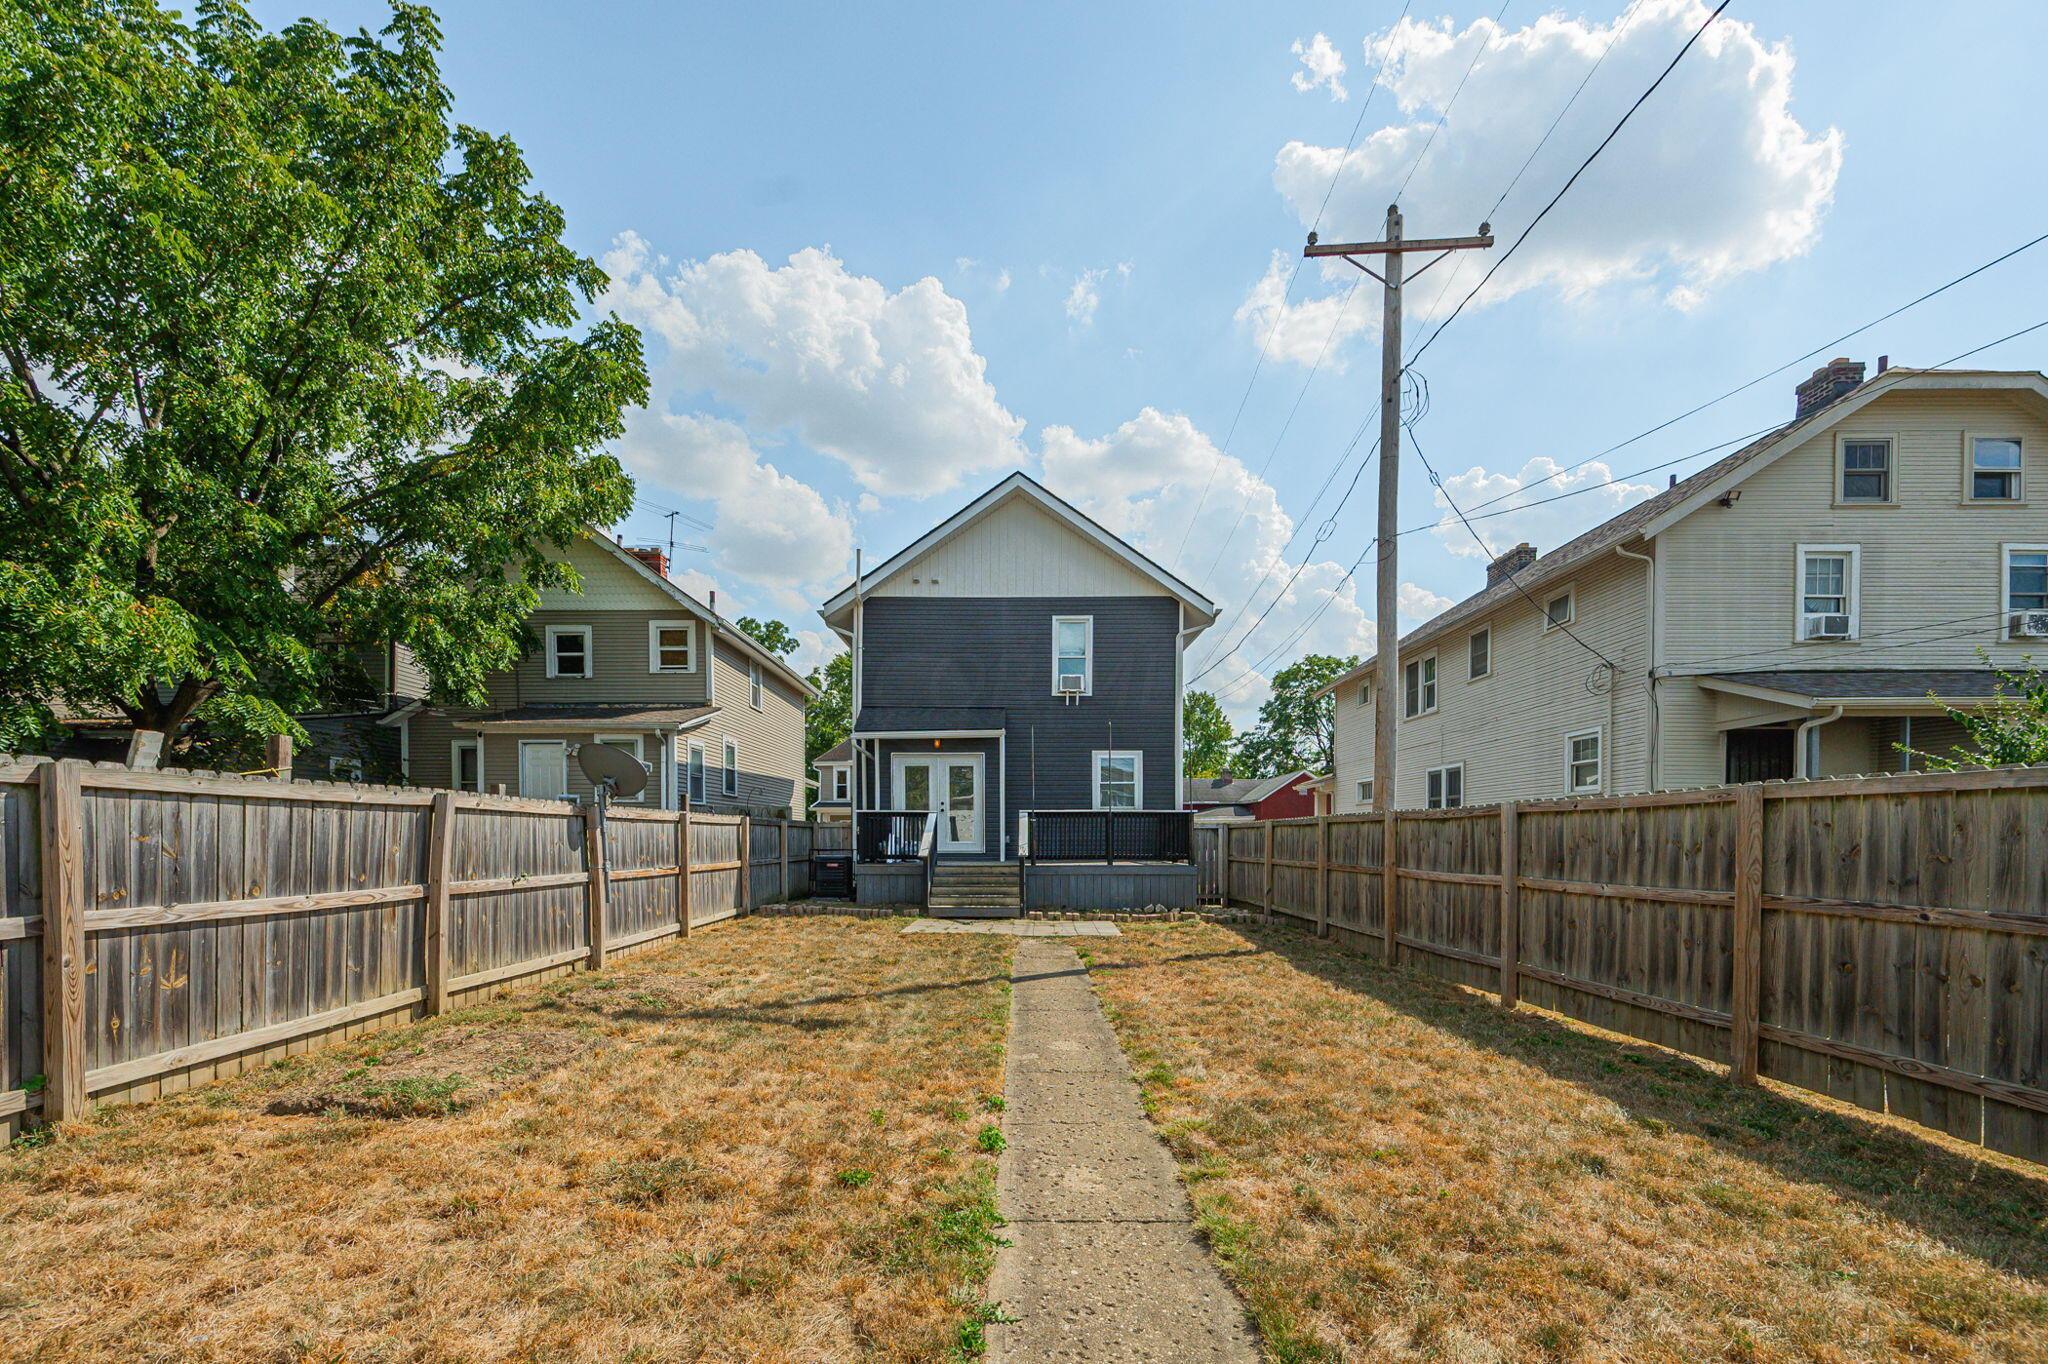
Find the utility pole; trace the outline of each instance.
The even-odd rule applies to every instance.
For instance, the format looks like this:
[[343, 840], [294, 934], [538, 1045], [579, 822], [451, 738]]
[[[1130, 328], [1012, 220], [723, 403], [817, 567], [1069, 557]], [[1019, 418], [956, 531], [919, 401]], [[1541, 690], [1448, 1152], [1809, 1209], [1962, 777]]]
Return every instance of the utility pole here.
[[[1438, 253], [1414, 273], [1415, 279], [1454, 251], [1489, 248], [1495, 243], [1487, 223], [1475, 237], [1404, 240], [1400, 206], [1388, 207], [1384, 241], [1320, 244], [1313, 230], [1308, 237], [1305, 258], [1340, 256], [1383, 283], [1383, 336], [1379, 492], [1377, 534], [1377, 660], [1374, 703], [1375, 732], [1373, 810], [1382, 812], [1392, 809], [1395, 766], [1396, 699], [1400, 696], [1398, 645], [1398, 518], [1403, 287], [1406, 253]], [[1384, 256], [1384, 275], [1360, 262], [1359, 256]]]

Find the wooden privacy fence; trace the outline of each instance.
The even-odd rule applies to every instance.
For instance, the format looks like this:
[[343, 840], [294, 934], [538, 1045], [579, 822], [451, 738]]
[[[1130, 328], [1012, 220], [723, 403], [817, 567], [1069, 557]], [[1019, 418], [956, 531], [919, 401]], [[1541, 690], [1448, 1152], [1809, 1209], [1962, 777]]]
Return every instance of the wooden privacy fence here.
[[2022, 1157], [2048, 1163], [2048, 767], [1764, 784], [1635, 796], [1228, 825], [1215, 852], [1225, 900], [1315, 924], [1318, 932], [1374, 944], [1384, 957], [1620, 1032], [1728, 1064], [1737, 1080], [1766, 1075]]
[[613, 805], [599, 840], [596, 808], [457, 792], [274, 781], [0, 756], [0, 1124], [39, 1106], [50, 1120], [81, 1114], [90, 1096], [106, 1102], [148, 1097], [393, 1022], [431, 1014], [517, 979], [603, 965], [609, 956], [809, 892], [811, 825]]

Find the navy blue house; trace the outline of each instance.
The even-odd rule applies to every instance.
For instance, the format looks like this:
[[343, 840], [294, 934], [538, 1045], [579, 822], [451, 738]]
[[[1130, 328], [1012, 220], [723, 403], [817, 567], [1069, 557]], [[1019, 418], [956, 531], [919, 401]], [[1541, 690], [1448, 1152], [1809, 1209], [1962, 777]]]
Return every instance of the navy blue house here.
[[853, 811], [931, 811], [939, 816], [935, 850], [940, 859], [1000, 861], [1016, 857], [1025, 811], [1178, 810], [1181, 784], [1180, 692], [1184, 649], [1217, 618], [1214, 603], [1028, 477], [1016, 472], [825, 603], [820, 614], [852, 649], [855, 720], [851, 754]]

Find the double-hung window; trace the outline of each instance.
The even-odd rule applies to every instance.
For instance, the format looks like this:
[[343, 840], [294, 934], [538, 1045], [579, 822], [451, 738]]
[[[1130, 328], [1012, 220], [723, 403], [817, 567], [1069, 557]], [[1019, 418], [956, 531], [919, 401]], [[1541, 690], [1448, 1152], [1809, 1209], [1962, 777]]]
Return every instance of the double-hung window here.
[[2022, 498], [2022, 446], [2019, 437], [1969, 436], [1968, 499], [1975, 502], [2019, 502]]
[[1464, 769], [1462, 764], [1452, 764], [1429, 769], [1427, 773], [1426, 803], [1429, 809], [1455, 808], [1463, 805], [1463, 783]]
[[1358, 691], [1358, 702], [1361, 707], [1369, 707], [1372, 703], [1372, 684], [1369, 680], [1360, 683]]
[[2048, 639], [2048, 544], [2007, 544], [2003, 551], [2004, 602], [2009, 638]]
[[723, 754], [723, 793], [727, 796], [737, 796], [739, 789], [739, 746], [737, 740], [729, 736], [724, 739]]
[[594, 676], [591, 627], [575, 625], [550, 625], [545, 628], [546, 676], [550, 678], [590, 678]]
[[1840, 443], [1840, 477], [1837, 500], [1844, 503], [1886, 504], [1894, 501], [1893, 480], [1893, 441], [1888, 437], [1843, 437]]
[[1570, 625], [1575, 617], [1575, 597], [1571, 589], [1551, 596], [1546, 604], [1543, 630], [1547, 631]]
[[1570, 794], [1598, 794], [1603, 788], [1602, 751], [1602, 731], [1596, 729], [1568, 735], [1566, 739], [1567, 789]]
[[691, 740], [687, 747], [687, 786], [688, 798], [692, 806], [700, 806], [707, 801], [706, 750], [701, 742]]
[[831, 781], [831, 798], [836, 801], [846, 801], [849, 797], [849, 769], [844, 766], [834, 768]]
[[1143, 808], [1142, 795], [1142, 753], [1134, 751], [1095, 751], [1092, 756], [1093, 772], [1093, 808], [1103, 810]]
[[757, 662], [750, 662], [749, 669], [750, 704], [757, 711], [763, 709], [763, 675], [761, 665]]
[[1434, 712], [1437, 707], [1436, 657], [1432, 655], [1406, 663], [1404, 670], [1404, 714], [1408, 719]]
[[1484, 628], [1471, 634], [1468, 641], [1468, 680], [1478, 680], [1490, 674], [1490, 628]]
[[1052, 692], [1056, 695], [1069, 694], [1092, 695], [1092, 616], [1056, 616], [1052, 623]]
[[649, 621], [649, 672], [654, 673], [686, 673], [695, 671], [694, 645], [697, 624], [691, 620], [674, 619]]
[[456, 789], [479, 793], [483, 791], [483, 778], [480, 741], [472, 739], [451, 740], [451, 771]]
[[1357, 803], [1362, 806], [1370, 806], [1373, 801], [1374, 780], [1370, 778], [1356, 780], [1356, 795]]
[[1798, 551], [1798, 577], [1799, 611], [1797, 639], [1804, 642], [1847, 641], [1857, 638], [1859, 613], [1858, 586], [1860, 553], [1855, 545], [1799, 546]]

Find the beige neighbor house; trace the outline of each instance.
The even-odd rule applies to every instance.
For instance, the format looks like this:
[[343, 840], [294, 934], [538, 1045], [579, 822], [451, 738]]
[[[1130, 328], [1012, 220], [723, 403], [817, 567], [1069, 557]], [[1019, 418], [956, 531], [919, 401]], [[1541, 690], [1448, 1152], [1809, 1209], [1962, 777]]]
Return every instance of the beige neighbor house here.
[[633, 753], [649, 770], [648, 787], [636, 801], [651, 806], [803, 818], [805, 808], [804, 711], [814, 689], [779, 658], [667, 579], [660, 551], [628, 549], [594, 530], [566, 554], [581, 580], [581, 593], [547, 589], [530, 622], [540, 646], [514, 668], [489, 678], [490, 703], [480, 708], [441, 707], [417, 701], [394, 710], [381, 723], [399, 728], [407, 778], [412, 784], [546, 798], [591, 796], [575, 758], [583, 743], [611, 744]]
[[812, 818], [821, 823], [849, 823], [851, 818], [852, 765], [852, 741], [849, 737], [823, 753], [814, 761], [818, 794], [812, 803]]
[[1992, 696], [1995, 666], [2048, 659], [2048, 380], [2039, 372], [1885, 369], [1865, 382], [1863, 365], [1837, 359], [1799, 386], [1794, 421], [1543, 556], [1523, 544], [1489, 566], [1487, 587], [1401, 639], [1401, 694], [1375, 697], [1371, 661], [1336, 681], [1336, 811], [1371, 808], [1375, 703], [1399, 706], [1393, 804], [1403, 808], [1649, 791], [1753, 780], [1902, 771], [1921, 762], [1901, 748], [1945, 754], [1964, 737], [1945, 709], [1978, 706]]

